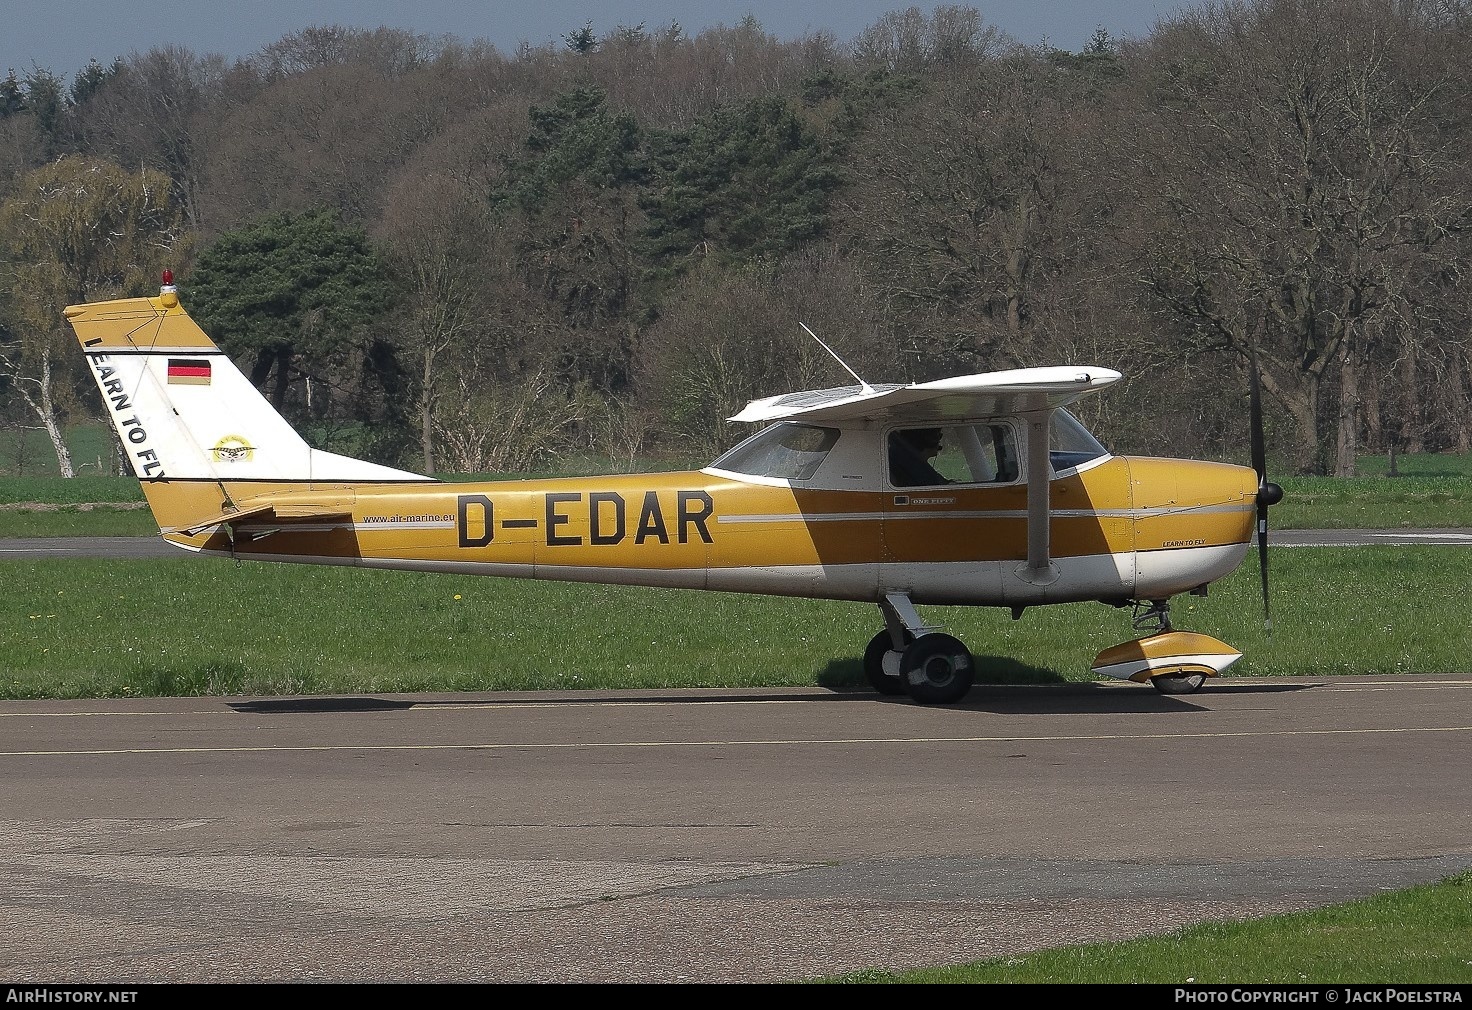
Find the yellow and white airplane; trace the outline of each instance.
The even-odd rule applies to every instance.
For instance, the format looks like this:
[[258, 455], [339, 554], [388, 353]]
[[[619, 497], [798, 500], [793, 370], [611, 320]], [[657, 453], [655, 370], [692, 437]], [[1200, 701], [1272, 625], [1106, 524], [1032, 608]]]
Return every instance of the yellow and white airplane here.
[[1266, 508], [1282, 495], [1257, 469], [1202, 461], [1112, 456], [1065, 407], [1119, 380], [1120, 373], [1100, 366], [1027, 368], [904, 385], [854, 385], [754, 400], [731, 420], [766, 425], [701, 471], [456, 484], [310, 448], [187, 314], [168, 274], [159, 296], [73, 305], [66, 310], [164, 539], [188, 551], [244, 559], [812, 597], [878, 604], [886, 624], [864, 652], [865, 675], [878, 691], [928, 704], [958, 702], [972, 687], [975, 665], [965, 645], [919, 617], [917, 604], [1024, 607], [1089, 600], [1135, 607], [1134, 628], [1153, 632], [1100, 653], [1091, 669], [1100, 675], [1149, 683], [1167, 694], [1194, 691], [1241, 655], [1210, 636], [1171, 629], [1168, 601], [1180, 593], [1205, 594], [1208, 584], [1235, 571], [1248, 551], [1256, 514], [1259, 551], [1265, 548]]

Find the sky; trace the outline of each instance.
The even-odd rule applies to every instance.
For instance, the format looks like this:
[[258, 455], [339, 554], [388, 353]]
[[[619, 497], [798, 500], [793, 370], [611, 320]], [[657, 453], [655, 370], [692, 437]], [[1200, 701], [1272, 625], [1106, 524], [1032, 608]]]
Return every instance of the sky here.
[[[197, 0], [0, 0], [0, 74], [11, 68], [22, 78], [36, 67], [70, 81], [92, 58], [103, 64], [160, 46], [179, 45], [201, 56], [215, 54], [238, 60], [303, 28], [332, 25], [369, 30], [387, 26], [430, 36], [453, 36], [465, 42], [483, 40], [510, 55], [520, 43], [561, 45], [563, 38], [591, 21], [596, 34], [641, 24], [653, 31], [678, 23], [689, 35], [755, 15], [767, 32], [785, 40], [824, 30], [847, 43], [886, 13], [916, 6], [929, 14], [936, 4], [901, 0], [665, 0], [531, 0], [517, 4], [484, 0], [244, 0], [219, 3]], [[1160, 18], [1189, 4], [1167, 0], [1120, 0], [1111, 3], [1074, 0], [958, 0], [958, 5], [975, 7], [987, 21], [1025, 45], [1047, 44], [1070, 51], [1080, 50], [1101, 26], [1117, 37], [1145, 35]]]

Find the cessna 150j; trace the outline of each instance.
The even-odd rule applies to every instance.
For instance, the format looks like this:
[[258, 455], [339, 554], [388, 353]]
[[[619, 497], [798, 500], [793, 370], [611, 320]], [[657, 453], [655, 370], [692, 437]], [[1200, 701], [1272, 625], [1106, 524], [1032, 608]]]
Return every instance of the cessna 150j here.
[[246, 559], [769, 594], [868, 602], [879, 606], [885, 622], [864, 653], [865, 673], [876, 690], [927, 704], [958, 702], [973, 686], [974, 660], [964, 644], [920, 618], [921, 604], [1027, 607], [1086, 600], [1135, 607], [1134, 628], [1153, 632], [1100, 653], [1091, 670], [1099, 675], [1150, 683], [1165, 693], [1191, 692], [1241, 655], [1209, 636], [1171, 629], [1168, 601], [1234, 572], [1248, 551], [1255, 516], [1266, 591], [1266, 508], [1282, 495], [1264, 476], [1254, 394], [1255, 469], [1211, 462], [1113, 456], [1064, 408], [1120, 379], [1118, 371], [1096, 367], [1027, 368], [904, 385], [859, 385], [776, 396], [751, 402], [731, 420], [767, 425], [700, 471], [456, 484], [311, 448], [192, 320], [167, 274], [159, 296], [73, 305], [66, 310], [164, 539], [190, 552]]

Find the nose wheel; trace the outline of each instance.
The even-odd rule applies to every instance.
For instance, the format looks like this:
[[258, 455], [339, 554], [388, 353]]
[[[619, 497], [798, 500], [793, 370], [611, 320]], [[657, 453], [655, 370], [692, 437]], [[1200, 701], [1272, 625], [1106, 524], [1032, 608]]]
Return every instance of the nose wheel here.
[[1150, 679], [1151, 685], [1162, 694], [1173, 695], [1180, 695], [1193, 693], [1203, 685], [1206, 679], [1206, 675], [1202, 673], [1181, 673], [1158, 674]]

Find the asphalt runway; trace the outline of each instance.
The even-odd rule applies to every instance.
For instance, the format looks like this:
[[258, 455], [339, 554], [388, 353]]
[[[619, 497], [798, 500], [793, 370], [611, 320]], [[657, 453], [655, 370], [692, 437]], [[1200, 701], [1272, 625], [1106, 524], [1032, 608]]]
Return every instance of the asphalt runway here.
[[327, 982], [750, 983], [793, 981], [873, 968], [907, 969], [1164, 932], [1205, 920], [1240, 919], [1331, 904], [1435, 880], [1472, 867], [1472, 676], [1216, 680], [1191, 696], [1166, 696], [1137, 684], [978, 686], [961, 706], [923, 707], [901, 700], [812, 689], [0, 702], [0, 976], [13, 983]]
[[74, 557], [107, 558], [184, 557], [190, 553], [165, 541], [159, 536], [143, 537], [45, 537], [0, 539], [0, 558], [51, 558]]

